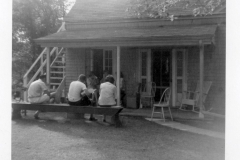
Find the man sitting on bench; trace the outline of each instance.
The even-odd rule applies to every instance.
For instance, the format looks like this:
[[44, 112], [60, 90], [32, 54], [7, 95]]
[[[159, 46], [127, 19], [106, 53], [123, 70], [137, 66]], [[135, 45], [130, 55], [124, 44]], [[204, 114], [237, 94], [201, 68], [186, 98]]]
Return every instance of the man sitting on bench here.
[[[70, 105], [79, 106], [88, 106], [92, 103], [91, 102], [88, 97], [89, 93], [85, 84], [86, 82], [86, 76], [83, 74], [81, 74], [78, 78], [78, 80], [76, 81], [71, 82], [69, 87], [68, 98], [68, 102]], [[89, 121], [90, 120], [96, 120], [91, 113]]]
[[[28, 89], [28, 101], [33, 104], [39, 104], [53, 102], [54, 98], [56, 93], [54, 92], [51, 93], [48, 89], [48, 88], [45, 83], [46, 81], [46, 74], [44, 74], [39, 76], [39, 79], [31, 83]], [[39, 119], [38, 114], [39, 116], [39, 111], [36, 111], [34, 115], [35, 119]]]

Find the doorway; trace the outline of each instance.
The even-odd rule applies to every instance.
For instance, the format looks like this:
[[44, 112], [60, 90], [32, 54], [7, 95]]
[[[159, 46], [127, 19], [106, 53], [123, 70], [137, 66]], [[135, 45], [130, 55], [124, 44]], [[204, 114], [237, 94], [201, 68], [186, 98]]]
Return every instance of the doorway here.
[[169, 49], [152, 49], [152, 81], [156, 83], [156, 86], [155, 101], [159, 101], [162, 94], [164, 90], [168, 87], [170, 87], [171, 77], [171, 50]]
[[109, 74], [114, 74], [114, 72], [116, 69], [114, 61], [116, 59], [116, 55], [113, 50], [114, 49], [92, 49], [91, 60], [90, 59], [91, 70], [99, 79], [100, 81], [103, 77], [103, 71], [106, 70], [107, 70]]
[[100, 79], [98, 80], [101, 80], [103, 75], [103, 50], [101, 49], [93, 49], [93, 60], [92, 65], [93, 63], [93, 68], [92, 70], [95, 75]]

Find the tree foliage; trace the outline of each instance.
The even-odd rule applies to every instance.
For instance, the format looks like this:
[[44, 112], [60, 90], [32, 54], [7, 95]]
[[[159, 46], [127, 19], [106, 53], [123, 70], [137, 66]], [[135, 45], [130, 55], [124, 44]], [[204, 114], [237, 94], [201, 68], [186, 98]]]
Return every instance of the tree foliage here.
[[174, 15], [174, 8], [177, 9], [188, 10], [192, 10], [192, 14], [195, 16], [212, 14], [215, 10], [223, 5], [225, 5], [226, 1], [227, 0], [133, 0], [131, 6], [127, 9], [130, 13], [135, 15], [140, 18], [142, 17], [161, 18], [170, 18], [172, 21], [176, 15]]
[[23, 75], [35, 60], [42, 50], [40, 47], [35, 44], [34, 39], [48, 35], [56, 32], [61, 25], [61, 19], [65, 16], [67, 8], [71, 4], [65, 0], [13, 0], [12, 21], [12, 61], [12, 69], [13, 81], [17, 80], [22, 79]]

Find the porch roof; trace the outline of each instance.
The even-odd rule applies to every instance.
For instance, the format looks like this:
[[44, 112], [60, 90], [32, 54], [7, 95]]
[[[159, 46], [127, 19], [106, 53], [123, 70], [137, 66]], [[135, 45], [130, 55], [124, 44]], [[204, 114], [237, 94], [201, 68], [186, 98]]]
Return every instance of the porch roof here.
[[201, 25], [199, 26], [163, 26], [143, 28], [109, 28], [87, 29], [68, 31], [69, 30], [59, 32], [48, 36], [36, 39], [35, 41], [45, 47], [53, 47], [57, 46], [62, 47], [91, 47], [114, 46], [158, 46], [181, 45], [197, 45], [201, 39], [204, 44], [210, 44], [214, 43], [214, 36], [218, 25]]

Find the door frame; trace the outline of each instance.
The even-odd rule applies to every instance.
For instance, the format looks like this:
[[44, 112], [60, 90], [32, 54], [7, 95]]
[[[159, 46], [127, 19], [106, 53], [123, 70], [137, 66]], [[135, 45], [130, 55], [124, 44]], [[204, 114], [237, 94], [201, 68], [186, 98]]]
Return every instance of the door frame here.
[[[151, 49], [140, 49], [138, 50], [139, 60], [139, 67], [137, 68], [139, 68], [138, 72], [139, 70], [138, 79], [141, 84], [143, 78], [146, 78], [146, 82], [151, 82], [152, 78], [151, 80]], [[146, 68], [146, 76], [142, 76], [142, 53], [145, 52], [147, 53]]]
[[[177, 93], [177, 80], [181, 79], [182, 81], [182, 91], [186, 90], [187, 88], [187, 70], [188, 54], [187, 49], [173, 49], [172, 52], [172, 106], [174, 107], [179, 106], [181, 102], [181, 98], [183, 93]], [[177, 76], [177, 52], [179, 51], [183, 53], [183, 57], [182, 76]]]
[[102, 51], [103, 57], [103, 65], [102, 67], [104, 72], [105, 68], [105, 53], [106, 49], [108, 52], [108, 50], [112, 51], [112, 74], [114, 77], [115, 79], [116, 77], [116, 73], [117, 69], [116, 58], [117, 57], [116, 53], [116, 49], [112, 48], [113, 47], [108, 47], [100, 48], [96, 47], [98, 48], [91, 48], [90, 51], [90, 71], [93, 71], [94, 66], [93, 55], [94, 54], [93, 50], [97, 49], [101, 49], [103, 52]]

